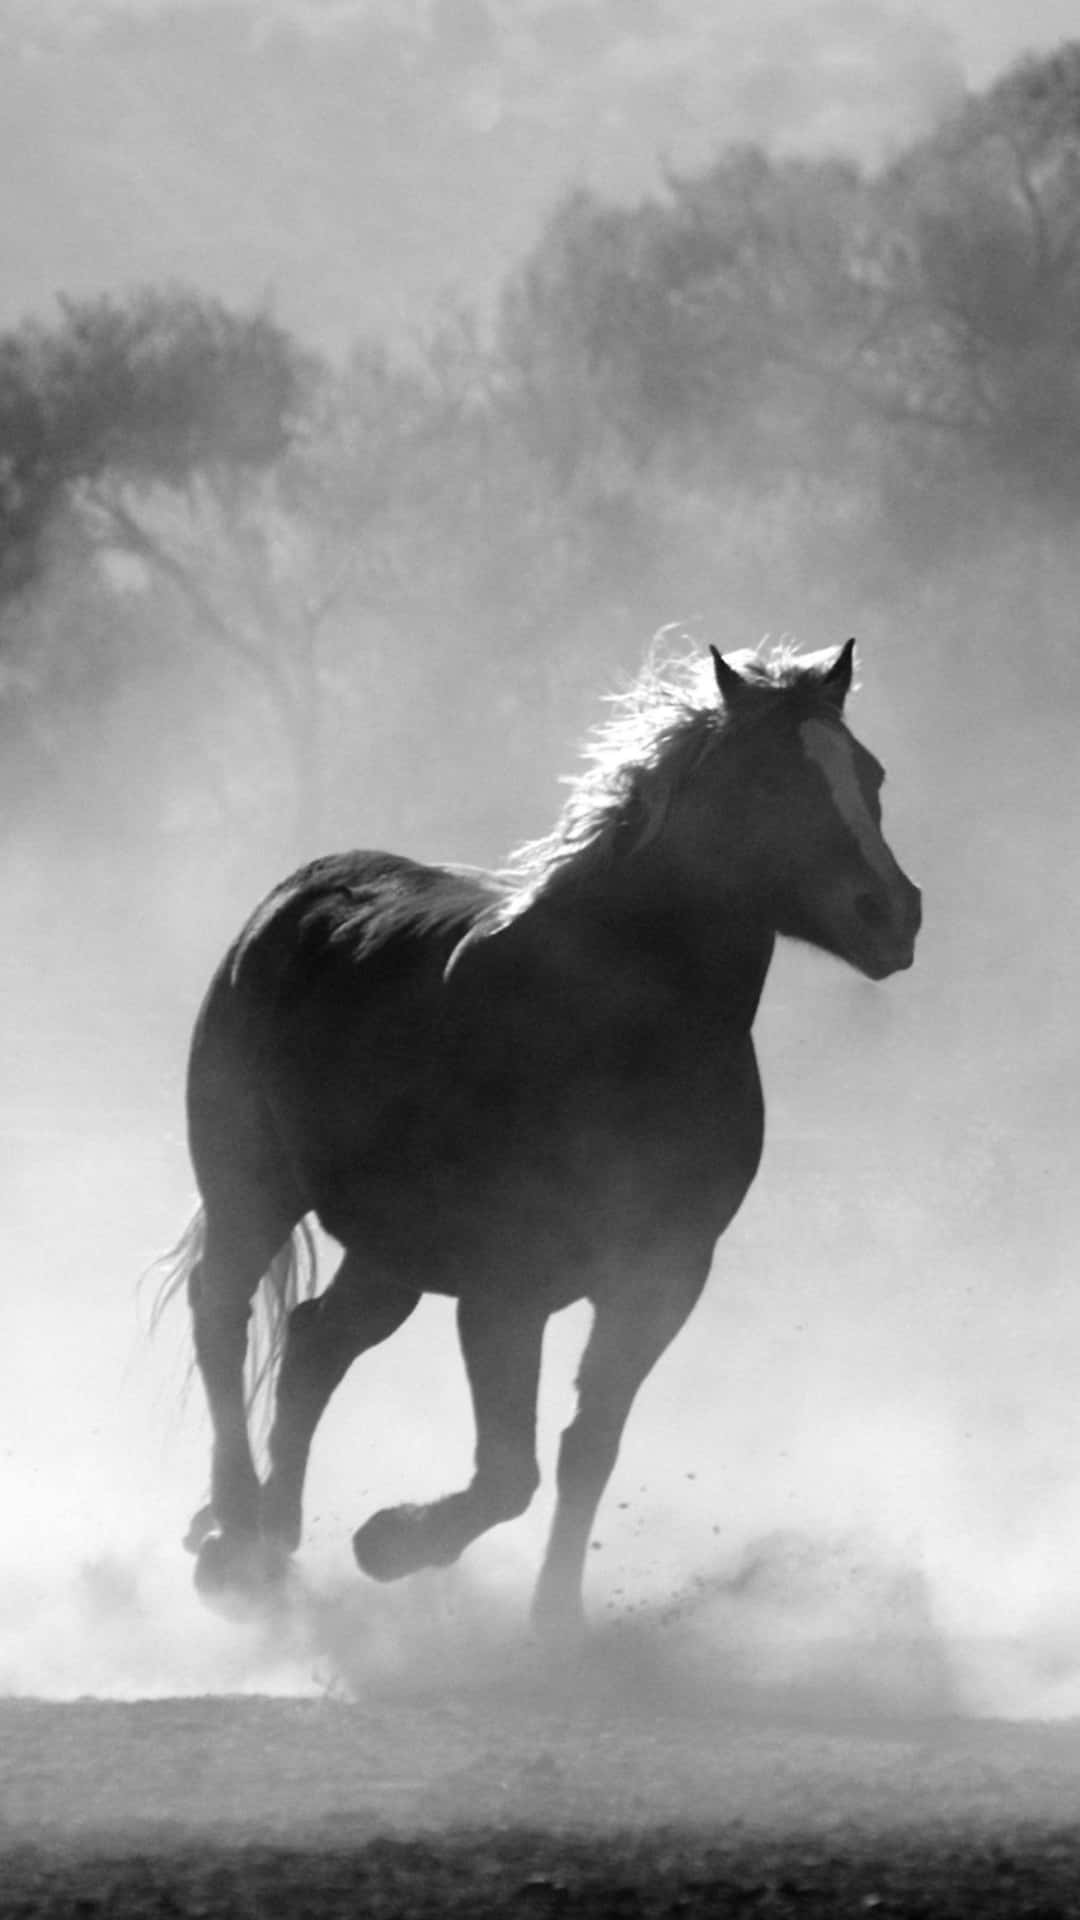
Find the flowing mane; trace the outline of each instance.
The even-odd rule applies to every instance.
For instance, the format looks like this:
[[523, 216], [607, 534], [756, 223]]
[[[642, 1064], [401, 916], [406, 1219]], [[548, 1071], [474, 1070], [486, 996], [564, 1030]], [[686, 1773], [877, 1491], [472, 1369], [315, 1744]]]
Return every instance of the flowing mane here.
[[673, 791], [718, 739], [728, 719], [718, 700], [709, 657], [699, 653], [662, 659], [653, 653], [628, 689], [606, 696], [611, 713], [585, 736], [582, 770], [562, 779], [569, 792], [557, 820], [548, 833], [519, 847], [499, 875], [509, 889], [508, 911], [514, 915], [547, 889], [571, 864], [604, 862], [611, 854], [615, 840], [625, 834], [627, 847], [648, 843], [662, 824]]
[[[645, 663], [629, 687], [606, 697], [611, 713], [585, 736], [582, 770], [562, 779], [569, 793], [551, 832], [518, 847], [495, 876], [506, 892], [478, 920], [460, 946], [501, 930], [572, 872], [590, 871], [609, 862], [618, 844], [627, 853], [649, 843], [662, 828], [672, 797], [688, 776], [742, 724], [719, 701], [711, 658], [700, 647], [675, 655], [662, 647], [668, 630], [662, 629]], [[789, 640], [776, 643], [767, 655], [747, 649], [727, 656], [745, 681], [764, 688], [813, 690], [833, 654], [800, 654]]]

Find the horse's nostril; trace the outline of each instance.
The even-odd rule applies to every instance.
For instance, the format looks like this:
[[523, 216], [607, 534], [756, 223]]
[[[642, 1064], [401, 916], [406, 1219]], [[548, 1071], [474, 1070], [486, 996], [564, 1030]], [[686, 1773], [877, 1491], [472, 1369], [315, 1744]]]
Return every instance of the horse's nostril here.
[[857, 895], [854, 903], [856, 913], [862, 922], [872, 931], [882, 931], [889, 925], [888, 909], [877, 895], [863, 891]]

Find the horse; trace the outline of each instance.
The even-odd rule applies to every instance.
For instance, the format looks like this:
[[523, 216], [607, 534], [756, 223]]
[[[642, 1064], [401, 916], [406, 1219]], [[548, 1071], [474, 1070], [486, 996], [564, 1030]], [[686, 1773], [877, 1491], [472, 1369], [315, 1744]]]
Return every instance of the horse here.
[[[304, 1475], [317, 1422], [355, 1359], [399, 1329], [427, 1291], [452, 1297], [475, 1418], [474, 1473], [463, 1490], [374, 1512], [352, 1538], [358, 1567], [381, 1582], [452, 1562], [483, 1532], [524, 1513], [537, 1487], [536, 1410], [543, 1335], [548, 1316], [584, 1298], [594, 1312], [576, 1383], [576, 1410], [558, 1448], [556, 1509], [531, 1608], [537, 1634], [561, 1641], [584, 1630], [583, 1575], [589, 1537], [635, 1395], [698, 1301], [720, 1239], [755, 1179], [763, 1146], [764, 1106], [751, 1031], [778, 935], [812, 944], [876, 982], [912, 964], [922, 898], [882, 837], [882, 767], [845, 725], [856, 643], [818, 653], [698, 655], [646, 667], [596, 731], [554, 830], [493, 873], [366, 851], [320, 857], [288, 878], [256, 908], [214, 975], [194, 1028], [187, 1081], [188, 1137], [202, 1206], [176, 1250], [158, 1305], [186, 1286], [212, 1430], [211, 1494], [188, 1531], [199, 1593], [214, 1602], [270, 1584], [301, 1543]], [[264, 1480], [254, 1466], [245, 1373], [250, 1317], [262, 1282], [255, 1322], [276, 1385]], [[321, 1294], [305, 1269], [312, 1214], [342, 1249], [340, 1266]]]

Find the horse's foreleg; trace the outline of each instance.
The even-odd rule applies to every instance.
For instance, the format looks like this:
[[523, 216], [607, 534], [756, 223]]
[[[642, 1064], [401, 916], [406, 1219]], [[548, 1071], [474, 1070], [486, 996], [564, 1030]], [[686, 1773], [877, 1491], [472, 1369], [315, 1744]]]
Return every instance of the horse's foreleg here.
[[547, 1550], [533, 1604], [533, 1624], [543, 1638], [558, 1640], [579, 1635], [584, 1627], [582, 1592], [585, 1558], [598, 1505], [616, 1462], [624, 1426], [637, 1391], [685, 1319], [701, 1288], [697, 1286], [656, 1299], [634, 1296], [600, 1302], [578, 1375], [578, 1402], [575, 1418], [562, 1436], [557, 1469], [557, 1503]]
[[318, 1299], [301, 1303], [291, 1313], [277, 1386], [274, 1422], [269, 1442], [270, 1472], [259, 1502], [260, 1530], [290, 1552], [300, 1545], [303, 1485], [312, 1439], [326, 1405], [355, 1358], [388, 1338], [404, 1323], [419, 1301], [419, 1293], [383, 1282], [355, 1257], [347, 1254], [330, 1286]]
[[381, 1581], [399, 1578], [425, 1566], [450, 1564], [480, 1533], [525, 1511], [539, 1483], [535, 1449], [536, 1405], [545, 1314], [509, 1298], [463, 1297], [458, 1306], [458, 1330], [473, 1400], [477, 1434], [473, 1478], [467, 1489], [428, 1504], [382, 1509], [354, 1535], [354, 1552], [362, 1570]]

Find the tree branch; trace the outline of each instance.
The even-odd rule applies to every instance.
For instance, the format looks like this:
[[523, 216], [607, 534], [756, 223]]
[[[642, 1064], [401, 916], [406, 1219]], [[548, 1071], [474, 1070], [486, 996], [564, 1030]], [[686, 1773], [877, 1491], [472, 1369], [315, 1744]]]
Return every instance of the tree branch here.
[[280, 698], [284, 688], [284, 679], [274, 661], [252, 640], [238, 631], [217, 608], [192, 571], [142, 524], [118, 497], [106, 495], [100, 488], [89, 485], [82, 496], [106, 523], [108, 534], [122, 547], [143, 559], [177, 588], [199, 620], [221, 647], [259, 677]]

